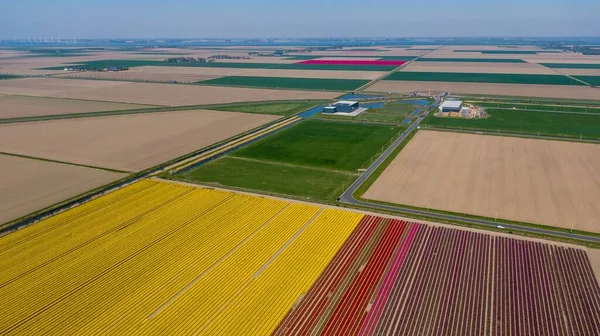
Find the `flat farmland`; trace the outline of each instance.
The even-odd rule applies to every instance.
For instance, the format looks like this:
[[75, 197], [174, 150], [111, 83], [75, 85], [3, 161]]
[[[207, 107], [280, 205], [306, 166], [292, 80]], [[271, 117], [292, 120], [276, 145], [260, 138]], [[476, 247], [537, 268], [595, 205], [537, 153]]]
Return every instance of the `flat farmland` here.
[[104, 334], [301, 335], [368, 335], [379, 334], [420, 335], [487, 335], [500, 334], [569, 335], [594, 335], [600, 331], [600, 291], [594, 277], [595, 254], [567, 244], [551, 244], [474, 230], [461, 230], [434, 224], [420, 224], [396, 218], [387, 218], [311, 204], [152, 180], [141, 181], [0, 238], [0, 295], [6, 300], [0, 307], [0, 333], [76, 335]]
[[367, 88], [367, 91], [378, 92], [407, 93], [417, 91], [426, 92], [430, 91], [437, 92], [447, 92], [463, 94], [479, 94], [495, 96], [511, 96], [529, 97], [575, 99], [600, 100], [600, 89], [592, 88], [587, 86], [553, 85], [502, 84], [484, 83], [433, 82], [411, 81], [392, 81], [382, 80]]
[[194, 110], [188, 111], [128, 115], [20, 123], [0, 125], [0, 151], [82, 164], [128, 171], [136, 171], [145, 169], [228, 138], [266, 123], [277, 119], [277, 116], [257, 114]]
[[473, 63], [461, 62], [457, 63], [449, 62], [414, 62], [403, 68], [403, 71], [412, 72], [431, 72], [454, 73], [479, 73], [502, 74], [533, 74], [556, 75], [556, 72], [552, 70], [536, 64], [526, 63]]
[[215, 75], [198, 75], [190, 74], [150, 73], [139, 71], [135, 69], [131, 69], [127, 71], [109, 72], [67, 72], [67, 73], [54, 76], [55, 77], [64, 78], [87, 79], [113, 80], [128, 81], [164, 82], [173, 82], [173, 81], [185, 83], [191, 83], [199, 81], [217, 78], [221, 76]]
[[340, 94], [333, 92], [302, 91], [290, 90], [276, 90], [245, 88], [229, 88], [205, 86], [149, 83], [139, 83], [93, 80], [83, 80], [51, 78], [27, 78], [7, 81], [0, 81], [0, 93], [39, 96], [128, 103], [173, 106], [215, 104], [252, 101], [299, 99], [331, 99]]
[[574, 138], [579, 138], [600, 139], [600, 115], [595, 110], [588, 113], [577, 112], [541, 111], [521, 110], [509, 108], [487, 108], [485, 110], [489, 117], [480, 119], [467, 119], [443, 117], [438, 117], [430, 114], [422, 123], [426, 126], [436, 128], [440, 128], [473, 130], [493, 132], [497, 131], [504, 132], [511, 132], [523, 134], [569, 137]]
[[429, 131], [420, 131], [393, 161], [363, 196], [364, 198], [425, 208], [497, 218], [600, 233], [600, 210], [595, 202], [600, 196], [600, 172], [596, 168], [600, 163], [600, 145], [589, 144]]
[[203, 85], [226, 86], [259, 87], [260, 88], [287, 89], [314, 90], [335, 91], [346, 91], [353, 90], [369, 82], [369, 80], [345, 79], [302, 78], [274, 77], [241, 76], [230, 76], [204, 81], [197, 83]]
[[0, 154], [0, 164], [2, 171], [0, 178], [0, 224], [16, 219], [101, 186], [117, 180], [126, 176], [126, 174], [117, 173], [96, 169], [32, 159]]
[[260, 142], [234, 153], [233, 156], [299, 165], [339, 170], [352, 171], [365, 167], [371, 157], [380, 150], [382, 146], [389, 144], [391, 138], [399, 132], [400, 128], [387, 126], [345, 123], [316, 120], [310, 120], [301, 123], [285, 131], [270, 137]]
[[46, 333], [80, 335], [111, 333], [123, 335], [144, 334], [269, 335], [293, 305], [309, 288], [361, 220], [362, 214], [334, 209], [324, 209], [318, 206], [155, 181], [145, 180], [99, 198], [91, 202], [4, 237], [0, 237], [0, 293], [6, 304], [0, 307], [0, 334], [27, 334]]
[[276, 329], [274, 335], [498, 335], [595, 335], [600, 329], [600, 317], [598, 313], [600, 292], [591, 267], [592, 251], [587, 256], [585, 250], [568, 246], [559, 246], [443, 227], [431, 226], [395, 219], [365, 216], [302, 300], [293, 307]]
[[29, 96], [7, 95], [0, 95], [0, 119], [52, 115], [106, 111], [129, 110], [145, 108], [153, 107], [149, 105], [144, 105], [104, 102], [88, 101], [65, 99], [49, 98]]
[[187, 181], [195, 181], [219, 185], [328, 201], [335, 200], [352, 181], [358, 177], [357, 169], [363, 168], [370, 163], [370, 159], [384, 147], [402, 128], [386, 126], [336, 122], [317, 120], [309, 120], [230, 154], [224, 158], [202, 165], [180, 176]]
[[550, 85], [585, 85], [564, 75], [521, 74], [491, 73], [462, 73], [456, 72], [452, 73], [444, 72], [417, 72], [401, 71], [390, 74], [385, 80], [409, 81], [448, 82], [492, 83], [519, 84]]

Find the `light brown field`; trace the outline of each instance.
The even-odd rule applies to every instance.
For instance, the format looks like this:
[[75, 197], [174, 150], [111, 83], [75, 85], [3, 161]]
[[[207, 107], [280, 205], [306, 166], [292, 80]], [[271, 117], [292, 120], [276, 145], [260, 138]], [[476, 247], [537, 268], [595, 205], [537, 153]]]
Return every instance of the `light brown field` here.
[[2, 167], [2, 174], [0, 174], [0, 224], [8, 222], [93, 189], [117, 180], [126, 176], [126, 174], [115, 173], [102, 170], [31, 159], [22, 158], [6, 155], [0, 155], [0, 167]]
[[138, 68], [133, 68], [127, 71], [111, 72], [72, 72], [62, 73], [53, 77], [68, 78], [114, 80], [158, 82], [173, 82], [173, 81], [185, 83], [190, 83], [222, 77], [218, 75], [195, 75], [191, 74], [149, 73], [138, 70]]
[[145, 169], [233, 136], [279, 118], [278, 116], [229, 112], [220, 112], [200, 110], [167, 112], [46, 121], [0, 125], [0, 152], [12, 153], [127, 171], [136, 171]]
[[[214, 78], [224, 76], [251, 76], [274, 77], [307, 78], [328, 78], [351, 79], [375, 79], [385, 74], [385, 72], [363, 71], [348, 71], [326, 70], [305, 70], [268, 68], [262, 69], [226, 68], [181, 67], [171, 67], [147, 66], [132, 69], [123, 73], [125, 77], [128, 72], [134, 71], [148, 74], [148, 78], [152, 78], [156, 75], [159, 77], [168, 75], [173, 77], [180, 76], [205, 76]], [[116, 71], [115, 75], [118, 76], [120, 73]], [[83, 72], [82, 76], [88, 74]]]
[[7, 118], [26, 117], [48, 115], [53, 115], [77, 113], [105, 111], [126, 110], [146, 108], [154, 107], [149, 105], [142, 105], [118, 103], [104, 102], [87, 101], [64, 99], [27, 96], [9, 95], [0, 95], [0, 119]]
[[588, 248], [587, 251], [588, 255], [592, 268], [594, 271], [597, 280], [600, 284], [600, 250], [598, 249], [594, 249]]
[[600, 76], [600, 69], [552, 69], [560, 73], [568, 75], [576, 76], [580, 75], [587, 76]]
[[475, 94], [490, 95], [555, 98], [600, 100], [600, 89], [583, 86], [543, 85], [513, 84], [470, 83], [430, 82], [422, 81], [387, 81], [383, 80], [367, 88], [368, 91], [375, 92], [381, 92], [402, 93], [418, 91], [426, 92], [430, 90], [434, 92], [447, 92], [463, 94]]
[[600, 145], [542, 140], [428, 131], [419, 131], [415, 137], [389, 166], [364, 195], [365, 198], [426, 208], [568, 228], [600, 233], [600, 208], [598, 202], [600, 193]]
[[526, 63], [483, 63], [475, 62], [471, 63], [465, 62], [413, 62], [402, 69], [402, 71], [425, 72], [446, 72], [469, 73], [495, 73], [518, 74], [556, 74], [553, 70], [544, 67], [538, 64]]
[[258, 89], [226, 87], [186, 85], [147, 83], [139, 83], [93, 80], [53, 78], [28, 78], [3, 81], [0, 81], [0, 93], [77, 99], [131, 103], [153, 105], [176, 106], [214, 104], [251, 101], [299, 99], [332, 99], [340, 93], [321, 91], [309, 91]]

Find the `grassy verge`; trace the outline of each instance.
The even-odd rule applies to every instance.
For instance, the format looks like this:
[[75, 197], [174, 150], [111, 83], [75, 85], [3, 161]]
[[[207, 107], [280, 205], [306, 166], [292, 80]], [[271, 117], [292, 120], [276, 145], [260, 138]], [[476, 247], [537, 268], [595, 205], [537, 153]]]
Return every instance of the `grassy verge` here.
[[[429, 221], [437, 223], [487, 231], [495, 232], [523, 237], [542, 239], [546, 240], [577, 245], [598, 249], [600, 248], [600, 244], [574, 239], [568, 239], [554, 236], [532, 233], [524, 231], [494, 228], [487, 226], [458, 221], [454, 221], [435, 218], [427, 216], [420, 216], [399, 211], [392, 211], [345, 204], [338, 204], [342, 207], [385, 214], [404, 217], [424, 221]], [[546, 229], [554, 229], [551, 227], [543, 227]], [[498, 221], [499, 226], [502, 222]]]

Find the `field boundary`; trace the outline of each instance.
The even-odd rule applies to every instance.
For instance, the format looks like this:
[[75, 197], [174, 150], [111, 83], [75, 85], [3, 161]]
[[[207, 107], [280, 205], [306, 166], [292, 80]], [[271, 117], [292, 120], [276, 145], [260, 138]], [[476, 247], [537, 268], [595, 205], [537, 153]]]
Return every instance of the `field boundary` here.
[[0, 151], [0, 155], [2, 155], [22, 158], [53, 163], [68, 165], [86, 168], [106, 171], [115, 173], [132, 174], [132, 171], [126, 171], [109, 168], [102, 167], [82, 164], [45, 158], [26, 155], [16, 153], [12, 153]]

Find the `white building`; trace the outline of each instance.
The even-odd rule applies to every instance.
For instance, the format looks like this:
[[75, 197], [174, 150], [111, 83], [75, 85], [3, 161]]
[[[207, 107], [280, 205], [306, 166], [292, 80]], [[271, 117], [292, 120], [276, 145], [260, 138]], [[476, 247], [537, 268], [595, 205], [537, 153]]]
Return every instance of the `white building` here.
[[454, 100], [446, 100], [439, 105], [439, 111], [442, 112], [461, 112], [462, 107], [463, 103], [462, 101]]

